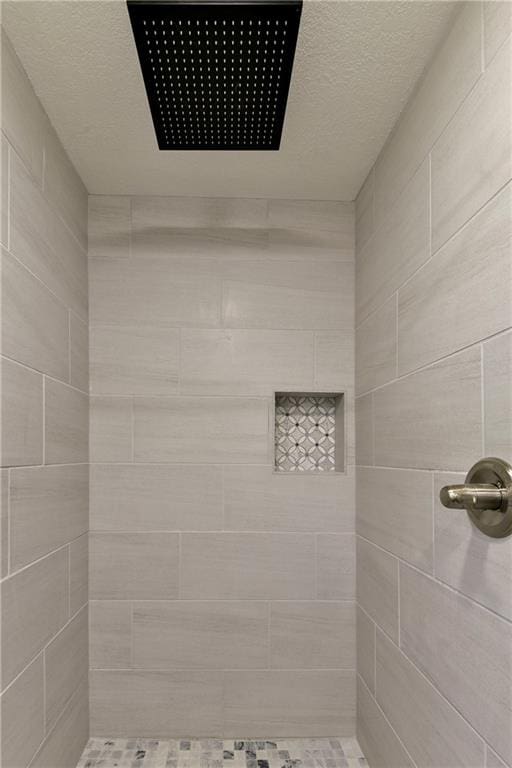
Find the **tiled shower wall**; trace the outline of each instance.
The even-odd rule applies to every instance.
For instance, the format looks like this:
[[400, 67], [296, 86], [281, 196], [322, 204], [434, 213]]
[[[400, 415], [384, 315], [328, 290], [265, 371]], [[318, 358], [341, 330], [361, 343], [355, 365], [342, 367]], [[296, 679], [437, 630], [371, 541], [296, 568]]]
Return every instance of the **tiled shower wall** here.
[[[91, 734], [115, 736], [312, 736], [353, 734], [355, 727], [355, 583], [353, 382], [354, 213], [352, 204], [273, 201], [136, 197], [90, 197], [89, 238], [91, 370], [91, 519], [90, 562], [91, 630]], [[347, 474], [274, 473], [273, 448], [273, 392], [296, 391], [346, 392], [348, 463]]]
[[88, 736], [87, 556], [88, 492], [87, 193], [66, 156], [8, 41], [2, 36], [2, 232], [2, 439], [1, 502], [1, 670], [2, 766], [15, 768], [73, 768]]
[[372, 170], [357, 199], [356, 342], [358, 661], [358, 737], [372, 768], [473, 768], [512, 765], [512, 538], [492, 541], [472, 527], [465, 512], [445, 509], [437, 500], [441, 485], [462, 481], [471, 464], [488, 454], [512, 461], [512, 402], [511, 97], [511, 3], [461, 4], [452, 28]]

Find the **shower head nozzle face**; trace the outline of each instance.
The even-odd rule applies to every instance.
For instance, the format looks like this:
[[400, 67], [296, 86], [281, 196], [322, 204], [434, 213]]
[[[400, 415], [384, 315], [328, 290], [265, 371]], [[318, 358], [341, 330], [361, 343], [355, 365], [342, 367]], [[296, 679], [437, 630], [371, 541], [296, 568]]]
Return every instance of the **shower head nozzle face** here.
[[178, 0], [126, 0], [158, 143], [160, 150], [279, 150], [303, 0], [216, 0], [199, 2]]

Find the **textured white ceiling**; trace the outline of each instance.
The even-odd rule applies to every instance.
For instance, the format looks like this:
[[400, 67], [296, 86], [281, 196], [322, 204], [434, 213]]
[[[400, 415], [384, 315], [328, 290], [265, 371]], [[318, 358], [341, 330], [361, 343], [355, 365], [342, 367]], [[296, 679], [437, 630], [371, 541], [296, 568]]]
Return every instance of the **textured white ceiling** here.
[[412, 89], [447, 27], [455, 3], [415, 1], [402, 2], [305, 0], [281, 148], [279, 152], [158, 151], [125, 3], [121, 0], [16, 0], [3, 3], [3, 23], [37, 92], [90, 194], [137, 194], [203, 196], [234, 196], [353, 200]]

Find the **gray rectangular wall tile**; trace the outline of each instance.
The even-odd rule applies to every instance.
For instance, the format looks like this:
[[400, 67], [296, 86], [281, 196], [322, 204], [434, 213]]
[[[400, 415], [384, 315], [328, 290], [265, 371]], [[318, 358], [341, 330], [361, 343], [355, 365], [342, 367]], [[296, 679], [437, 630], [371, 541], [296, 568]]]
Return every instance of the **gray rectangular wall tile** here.
[[179, 376], [178, 368], [180, 331], [176, 329], [153, 327], [143, 325], [131, 326], [119, 326], [91, 325], [91, 338], [91, 390], [94, 394], [143, 395], [168, 395], [177, 394], [179, 390]]
[[396, 296], [394, 295], [369, 317], [356, 329], [356, 392], [363, 392], [368, 391], [395, 378], [397, 373], [397, 348], [396, 329], [397, 317]]
[[201, 733], [203, 737], [216, 737], [222, 730], [222, 673], [209, 671], [165, 672], [137, 671], [92, 671], [90, 679], [91, 693], [91, 732], [99, 736], [116, 737], [128, 737], [135, 733], [144, 733], [146, 738], [178, 738], [189, 733]]
[[268, 224], [270, 228], [279, 227], [291, 227], [325, 231], [348, 232], [353, 236], [354, 226], [354, 204], [330, 200], [324, 201], [270, 199], [268, 203]]
[[5, 355], [33, 368], [65, 381], [69, 380], [69, 341], [68, 312], [65, 306], [54, 297], [42, 283], [31, 275], [18, 261], [10, 256], [6, 251], [2, 251], [2, 350]]
[[398, 640], [398, 622], [399, 618], [398, 601], [398, 560], [392, 556], [368, 542], [358, 537], [356, 554], [357, 568], [357, 594], [358, 602], [368, 615], [394, 640]]
[[354, 335], [352, 331], [319, 331], [314, 333], [315, 347], [315, 370], [314, 383], [316, 388], [335, 392], [344, 390], [348, 386], [353, 387], [354, 365]]
[[355, 603], [347, 601], [343, 602], [298, 601], [288, 602], [271, 602], [270, 613], [270, 666], [276, 669], [311, 669], [315, 668], [348, 669], [355, 669]]
[[509, 727], [512, 709], [512, 691], [510, 685], [510, 660], [512, 656], [512, 625], [466, 598], [404, 565], [400, 565], [400, 591], [401, 646], [410, 659], [424, 672], [447, 698], [500, 755], [510, 761], [512, 754], [512, 733]]
[[[512, 246], [512, 224], [510, 214], [512, 203], [512, 189], [509, 185], [443, 247], [398, 293], [398, 351], [399, 373], [402, 374], [440, 358], [507, 328], [512, 324], [512, 264], [510, 258]], [[471, 312], [467, 312], [468, 296], [472, 297]]]
[[485, 436], [485, 454], [501, 457], [512, 462], [512, 332], [498, 338], [490, 340], [483, 345], [484, 382], [484, 414]]
[[297, 474], [275, 473], [271, 467], [247, 466], [226, 466], [224, 470], [224, 481], [225, 529], [232, 530], [354, 532], [354, 490], [352, 477], [334, 473], [324, 477], [308, 476], [304, 473]]
[[365, 612], [357, 605], [356, 624], [357, 656], [357, 671], [366, 684], [370, 691], [375, 692], [375, 659], [376, 631], [375, 624]]
[[134, 451], [135, 461], [146, 462], [164, 461], [186, 463], [210, 462], [215, 463], [269, 463], [268, 400], [251, 398], [195, 398], [177, 397], [164, 399], [150, 398], [134, 398]]
[[512, 176], [512, 140], [508, 128], [512, 120], [512, 102], [510, 98], [510, 48], [503, 46], [443, 133], [433, 149], [431, 158], [432, 188], [432, 246], [435, 251], [494, 195]]
[[45, 384], [45, 462], [49, 464], [54, 463], [79, 463], [88, 461], [89, 407], [89, 400], [88, 395], [73, 388], [47, 378]]
[[70, 616], [73, 616], [88, 600], [88, 567], [89, 563], [88, 552], [88, 533], [69, 543], [69, 566], [70, 594], [69, 598], [70, 606]]
[[132, 399], [128, 397], [111, 397], [91, 396], [89, 400], [89, 424], [90, 462], [124, 462], [131, 461], [133, 450]]
[[48, 731], [56, 723], [60, 715], [69, 704], [75, 692], [82, 684], [87, 682], [88, 674], [88, 610], [85, 606], [45, 649], [45, 701], [46, 727]]
[[7, 575], [8, 569], [8, 549], [9, 545], [8, 538], [8, 529], [9, 521], [8, 516], [9, 494], [9, 474], [7, 468], [0, 470], [0, 579]]
[[19, 468], [11, 470], [10, 489], [10, 530], [11, 568], [15, 570], [47, 554], [88, 531], [88, 466], [84, 465], [71, 466]]
[[89, 736], [89, 719], [88, 688], [85, 682], [76, 691], [68, 706], [64, 711], [52, 731], [48, 733], [42, 746], [31, 764], [31, 768], [68, 768], [77, 764]]
[[228, 533], [183, 533], [181, 539], [181, 598], [192, 599], [311, 599], [315, 597], [314, 538], [312, 534]]
[[70, 321], [70, 383], [77, 388], [89, 393], [89, 332], [88, 325], [75, 315], [74, 313], [70, 312], [69, 323]]
[[316, 538], [317, 556], [317, 599], [324, 600], [338, 600], [353, 599], [355, 595], [356, 564], [355, 549], [355, 536], [351, 534], [318, 534]]
[[359, 397], [355, 401], [355, 428], [356, 450], [356, 463], [359, 465], [374, 465], [374, 393], [370, 393]]
[[170, 599], [178, 597], [178, 534], [166, 533], [127, 533], [91, 532], [89, 546], [90, 568], [90, 582], [89, 586], [91, 599]]
[[44, 672], [43, 657], [41, 653], [21, 674], [1, 698], [2, 744], [0, 753], [2, 764], [6, 768], [24, 767], [28, 765], [43, 739], [45, 733], [44, 712]]
[[107, 464], [90, 466], [90, 521], [92, 530], [148, 531], [207, 530], [221, 529], [223, 520], [222, 481], [222, 468], [212, 466]]
[[255, 672], [225, 672], [225, 711], [224, 732], [227, 737], [236, 737], [241, 733], [250, 733], [255, 737], [302, 737], [306, 730], [310, 736], [353, 735], [355, 725], [355, 673], [350, 671], [281, 671], [274, 670]]
[[62, 549], [57, 552], [23, 570], [1, 583], [3, 623], [2, 650], [2, 682], [5, 687], [31, 660], [66, 622], [68, 617], [68, 554], [66, 549]]
[[[454, 766], [471, 768], [484, 763], [484, 742], [458, 713], [418, 671], [397, 647], [378, 629], [377, 634], [376, 677], [377, 701], [410, 754], [418, 768], [450, 768]], [[431, 738], [434, 732], [437, 738]]]
[[234, 601], [197, 601], [166, 602], [162, 601], [139, 602], [133, 603], [133, 638], [132, 661], [134, 667], [146, 669], [239, 669], [266, 668], [268, 660], [268, 603], [253, 601], [244, 602]]
[[497, 2], [487, 1], [483, 3], [484, 14], [483, 18], [484, 26], [484, 50], [486, 67], [488, 66], [500, 48], [510, 35], [512, 31], [512, 5], [508, 2]]
[[43, 457], [43, 376], [4, 358], [1, 361], [2, 389], [2, 466], [41, 464]]
[[90, 195], [88, 199], [88, 252], [89, 258], [124, 258], [130, 256], [130, 224], [131, 202], [130, 197], [102, 195]]
[[91, 668], [109, 669], [120, 668], [129, 668], [131, 664], [131, 631], [132, 605], [129, 601], [111, 600], [91, 600], [89, 604], [90, 622], [90, 645], [89, 652]]
[[176, 196], [162, 197], [146, 195], [132, 197], [132, 221], [134, 230], [182, 227], [189, 228], [226, 227], [265, 228], [267, 220], [268, 203], [266, 199], [235, 198], [182, 197]]
[[222, 394], [227, 395], [270, 395], [277, 390], [285, 391], [290, 390], [308, 391], [313, 387], [314, 367], [314, 339], [312, 331], [292, 331], [189, 329], [181, 329], [180, 376], [182, 393], [206, 395]]
[[415, 768], [411, 759], [362, 680], [358, 676], [357, 689], [357, 737], [367, 759], [372, 768]]
[[432, 478], [430, 473], [411, 470], [400, 470], [381, 468], [360, 467], [357, 472], [357, 490], [358, 506], [357, 529], [359, 534], [422, 569], [432, 572], [433, 568], [432, 495]]
[[375, 426], [375, 463], [379, 465], [416, 468], [467, 469], [481, 456], [481, 365], [479, 348], [472, 348], [411, 375], [374, 392]]

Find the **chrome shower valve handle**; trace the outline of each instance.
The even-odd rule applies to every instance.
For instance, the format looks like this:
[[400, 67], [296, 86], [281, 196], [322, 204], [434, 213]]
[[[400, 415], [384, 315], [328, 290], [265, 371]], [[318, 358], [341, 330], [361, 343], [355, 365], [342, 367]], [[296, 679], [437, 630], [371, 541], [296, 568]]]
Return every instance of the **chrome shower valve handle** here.
[[453, 509], [465, 509], [473, 523], [486, 535], [496, 538], [500, 538], [512, 534], [512, 467], [505, 461], [493, 457], [480, 460], [468, 471], [465, 484], [445, 486], [440, 490], [440, 500], [444, 506]]

